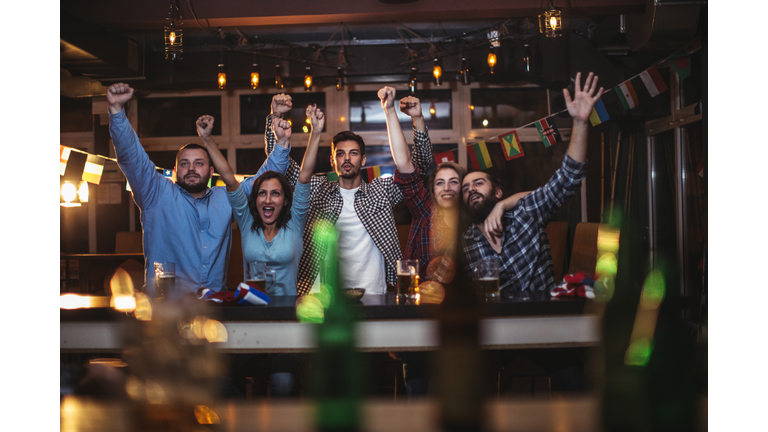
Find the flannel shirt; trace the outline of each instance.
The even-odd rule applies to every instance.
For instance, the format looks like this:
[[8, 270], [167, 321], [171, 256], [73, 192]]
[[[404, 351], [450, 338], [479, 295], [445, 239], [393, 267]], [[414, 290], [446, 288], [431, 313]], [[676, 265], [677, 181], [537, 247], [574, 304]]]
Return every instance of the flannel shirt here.
[[[386, 281], [391, 285], [396, 285], [396, 261], [402, 257], [392, 208], [403, 199], [402, 191], [395, 185], [392, 177], [379, 177], [368, 183], [362, 181], [359, 189], [355, 195], [354, 207], [359, 218], [385, 259], [386, 267]], [[310, 207], [303, 236], [304, 249], [299, 265], [298, 284], [297, 291], [300, 296], [309, 293], [320, 268], [320, 262], [324, 259], [328, 245], [314, 242], [314, 230], [324, 230], [334, 226], [341, 212], [343, 205], [343, 199], [339, 190], [338, 181], [328, 181], [326, 176], [313, 175], [310, 182]], [[427, 132], [422, 132], [414, 129], [414, 144], [412, 154], [412, 162], [426, 173], [432, 161], [432, 145]], [[276, 138], [271, 129], [272, 115], [267, 117], [265, 137], [265, 150], [268, 156], [276, 143]], [[285, 174], [292, 187], [295, 187], [300, 169], [300, 164], [291, 159]]]
[[546, 226], [551, 217], [578, 188], [586, 173], [586, 161], [582, 163], [575, 161], [566, 153], [563, 164], [546, 184], [521, 199], [513, 209], [505, 213], [502, 219], [503, 228], [501, 253], [497, 254], [475, 224], [471, 225], [463, 236], [463, 247], [467, 261], [466, 271], [471, 271], [482, 258], [498, 257], [500, 261], [499, 274], [500, 291], [547, 290], [555, 287], [552, 259], [546, 233]]
[[422, 281], [426, 280], [426, 270], [434, 251], [431, 239], [431, 232], [433, 206], [431, 198], [422, 181], [418, 167], [411, 173], [401, 173], [399, 170], [395, 170], [394, 181], [402, 190], [405, 202], [412, 216], [412, 221], [405, 253], [405, 259], [419, 260], [419, 276]]

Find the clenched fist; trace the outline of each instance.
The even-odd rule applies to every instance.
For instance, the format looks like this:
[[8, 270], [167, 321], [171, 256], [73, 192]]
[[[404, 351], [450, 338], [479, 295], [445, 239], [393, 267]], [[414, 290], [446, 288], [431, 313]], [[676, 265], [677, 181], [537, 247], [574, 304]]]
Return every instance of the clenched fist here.
[[132, 98], [134, 91], [128, 84], [121, 83], [117, 83], [110, 86], [107, 90], [107, 100], [110, 113], [116, 114], [122, 110], [124, 105]]

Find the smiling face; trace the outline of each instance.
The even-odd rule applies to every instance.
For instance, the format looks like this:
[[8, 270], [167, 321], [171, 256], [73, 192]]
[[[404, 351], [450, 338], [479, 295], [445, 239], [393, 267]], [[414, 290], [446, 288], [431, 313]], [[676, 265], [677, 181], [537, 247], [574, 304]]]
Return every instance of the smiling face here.
[[461, 184], [459, 175], [453, 168], [444, 168], [439, 170], [436, 174], [433, 186], [433, 195], [435, 199], [435, 203], [442, 208], [456, 208], [459, 202], [459, 198], [461, 194]]
[[336, 143], [333, 147], [334, 154], [331, 157], [331, 162], [336, 173], [341, 177], [347, 179], [353, 179], [360, 176], [361, 166], [365, 165], [366, 158], [361, 153], [359, 144], [353, 140], [347, 140]]
[[256, 201], [256, 207], [260, 217], [264, 226], [274, 225], [284, 206], [285, 202], [285, 195], [281, 184], [279, 180], [275, 178], [264, 180], [258, 187]]
[[191, 193], [198, 193], [204, 191], [207, 187], [208, 182], [213, 173], [214, 169], [211, 165], [208, 156], [204, 150], [197, 148], [189, 148], [181, 151], [177, 156], [176, 171], [176, 183], [181, 187]]

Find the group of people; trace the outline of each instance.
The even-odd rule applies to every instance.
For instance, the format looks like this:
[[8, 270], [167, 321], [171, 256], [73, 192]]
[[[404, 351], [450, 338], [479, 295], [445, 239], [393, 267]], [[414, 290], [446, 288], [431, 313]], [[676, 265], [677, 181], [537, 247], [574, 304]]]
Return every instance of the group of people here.
[[[263, 262], [277, 273], [268, 295], [305, 295], [319, 289], [319, 269], [328, 247], [313, 233], [334, 225], [338, 233], [339, 265], [342, 287], [365, 288], [367, 294], [386, 294], [387, 285], [396, 284], [396, 261], [403, 258], [418, 260], [421, 281], [430, 280], [429, 264], [437, 257], [460, 258], [470, 269], [485, 257], [499, 257], [499, 290], [543, 290], [555, 287], [553, 268], [545, 231], [549, 219], [577, 189], [586, 172], [587, 120], [603, 88], [597, 89], [597, 77], [590, 73], [582, 86], [580, 73], [576, 75], [573, 98], [564, 88], [565, 101], [573, 122], [571, 140], [562, 166], [545, 185], [529, 193], [520, 193], [506, 197], [499, 180], [483, 171], [468, 172], [453, 161], [433, 166], [432, 147], [419, 100], [411, 95], [396, 101], [394, 88], [384, 87], [378, 93], [385, 115], [391, 153], [397, 168], [393, 177], [377, 177], [366, 183], [361, 176], [361, 168], [366, 164], [365, 143], [360, 136], [350, 131], [337, 132], [332, 141], [330, 162], [339, 179], [331, 182], [326, 175], [313, 175], [325, 116], [316, 106], [308, 106], [306, 114], [311, 130], [301, 166], [289, 157], [291, 126], [283, 117], [293, 107], [290, 95], [275, 95], [266, 121], [265, 148], [268, 157], [255, 175], [239, 182], [212, 135], [215, 118], [204, 114], [195, 123], [203, 144], [188, 144], [180, 149], [176, 157], [175, 182], [168, 181], [150, 160], [126, 117], [124, 106], [131, 98], [134, 90], [126, 84], [113, 84], [107, 91], [111, 134], [118, 164], [128, 180], [141, 216], [145, 262], [145, 292], [154, 295], [154, 262], [176, 262], [177, 287], [192, 292], [204, 287], [216, 291], [225, 288], [234, 219], [240, 229], [244, 262]], [[400, 248], [393, 208], [404, 199], [413, 219], [404, 256]], [[397, 115], [396, 108], [413, 119], [413, 152], [409, 149]], [[215, 169], [226, 186], [207, 187]]]

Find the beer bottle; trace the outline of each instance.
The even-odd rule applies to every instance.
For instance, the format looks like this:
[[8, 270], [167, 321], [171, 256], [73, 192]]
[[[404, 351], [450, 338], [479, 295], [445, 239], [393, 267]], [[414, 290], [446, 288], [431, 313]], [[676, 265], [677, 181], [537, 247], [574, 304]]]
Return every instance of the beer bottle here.
[[360, 430], [361, 420], [360, 402], [363, 396], [363, 366], [360, 354], [355, 351], [355, 319], [349, 299], [341, 293], [338, 271], [338, 243], [336, 231], [332, 226], [329, 230], [323, 230], [317, 235], [324, 237], [321, 241], [328, 245], [325, 259], [321, 264], [321, 279], [331, 295], [331, 300], [322, 323], [317, 325], [317, 349], [311, 368], [313, 372], [311, 376], [313, 398], [316, 404], [317, 411], [316, 415], [317, 429], [322, 432], [350, 432]]

